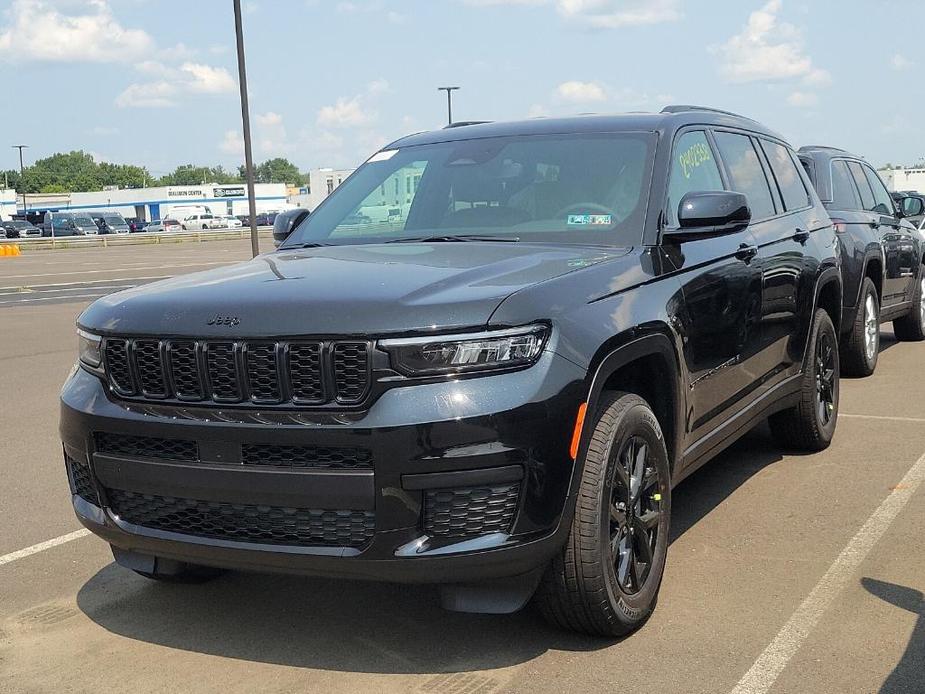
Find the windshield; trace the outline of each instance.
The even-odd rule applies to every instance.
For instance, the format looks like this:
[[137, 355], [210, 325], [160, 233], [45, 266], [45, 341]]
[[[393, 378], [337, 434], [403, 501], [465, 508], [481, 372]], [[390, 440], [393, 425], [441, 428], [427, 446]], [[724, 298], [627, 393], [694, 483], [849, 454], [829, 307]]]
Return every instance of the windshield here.
[[127, 223], [120, 217], [108, 216], [102, 217], [106, 223], [109, 225], [117, 226], [115, 225], [123, 226]]
[[95, 227], [96, 225], [90, 217], [76, 216], [73, 220], [75, 225], [79, 227]]
[[635, 245], [641, 238], [655, 143], [654, 133], [591, 134], [490, 138], [409, 147], [377, 153], [342, 184], [294, 232], [283, 248], [314, 242], [330, 244], [374, 243], [431, 236], [469, 236], [571, 243]]

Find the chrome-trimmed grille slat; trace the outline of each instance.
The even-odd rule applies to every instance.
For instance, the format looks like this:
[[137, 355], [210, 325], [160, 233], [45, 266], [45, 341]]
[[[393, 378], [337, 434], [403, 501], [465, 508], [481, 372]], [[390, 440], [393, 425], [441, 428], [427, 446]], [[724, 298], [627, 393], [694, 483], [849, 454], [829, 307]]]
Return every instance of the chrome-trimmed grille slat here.
[[361, 405], [369, 394], [372, 382], [371, 363], [372, 343], [354, 340], [332, 341], [310, 340], [200, 340], [192, 338], [161, 339], [152, 337], [127, 338], [108, 337], [104, 339], [104, 365], [111, 391], [120, 398], [198, 404], [312, 407], [343, 407]]

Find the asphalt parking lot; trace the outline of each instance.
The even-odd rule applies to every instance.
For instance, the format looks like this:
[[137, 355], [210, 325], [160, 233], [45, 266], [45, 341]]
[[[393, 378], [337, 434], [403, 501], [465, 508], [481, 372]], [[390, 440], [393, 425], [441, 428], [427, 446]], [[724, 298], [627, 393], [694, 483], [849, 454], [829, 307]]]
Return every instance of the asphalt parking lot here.
[[925, 692], [925, 485], [925, 401], [921, 389], [925, 344], [897, 343], [886, 325], [876, 376], [842, 383], [841, 414], [835, 441], [829, 450], [812, 456], [785, 454], [761, 427], [679, 486], [674, 497], [673, 538], [658, 611], [640, 632], [619, 642], [597, 640], [552, 630], [532, 608], [507, 618], [443, 613], [432, 589], [232, 572], [203, 586], [156, 585], [114, 565], [106, 544], [81, 532], [71, 509], [57, 433], [57, 391], [75, 360], [74, 318], [89, 301], [114, 289], [249, 258], [248, 241], [44, 252], [0, 260], [0, 413], [2, 494], [0, 498], [0, 692], [197, 691], [331, 692], [412, 691], [451, 693], [597, 691], [656, 692]]

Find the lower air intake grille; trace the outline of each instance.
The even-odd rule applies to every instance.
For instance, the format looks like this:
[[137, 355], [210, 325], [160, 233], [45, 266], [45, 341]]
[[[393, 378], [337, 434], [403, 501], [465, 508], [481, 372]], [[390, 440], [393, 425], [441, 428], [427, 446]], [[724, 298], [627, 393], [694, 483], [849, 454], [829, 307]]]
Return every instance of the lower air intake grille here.
[[426, 490], [424, 502], [424, 532], [431, 537], [457, 538], [477, 536], [499, 532], [509, 533], [517, 509], [520, 490], [520, 483], [510, 483], [490, 486], [437, 490]]
[[235, 541], [283, 545], [357, 547], [364, 545], [372, 538], [375, 528], [375, 514], [370, 511], [346, 510], [327, 510], [236, 504], [160, 496], [110, 489], [106, 492], [111, 510], [123, 521], [144, 527], [196, 536]]
[[90, 468], [87, 464], [69, 456], [65, 455], [66, 464], [68, 468], [73, 485], [73, 492], [85, 500], [95, 505], [99, 505], [98, 497]]
[[373, 467], [370, 450], [358, 448], [332, 448], [308, 446], [298, 446], [263, 444], [243, 444], [242, 449], [242, 461], [244, 465], [298, 468], [368, 469]]
[[119, 456], [153, 458], [193, 462], [199, 459], [197, 442], [191, 441], [127, 435], [100, 432], [95, 434], [96, 451], [103, 454]]

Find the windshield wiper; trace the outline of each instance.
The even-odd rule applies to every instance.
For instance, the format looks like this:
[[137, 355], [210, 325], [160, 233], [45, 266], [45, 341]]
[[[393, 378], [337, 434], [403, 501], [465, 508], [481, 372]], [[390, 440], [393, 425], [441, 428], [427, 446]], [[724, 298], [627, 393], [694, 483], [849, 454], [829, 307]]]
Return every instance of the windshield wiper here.
[[470, 235], [426, 235], [428, 236], [406, 237], [402, 237], [388, 240], [383, 243], [402, 243], [425, 242], [519, 242], [519, 237], [512, 236]]
[[328, 246], [332, 245], [332, 244], [320, 242], [305, 242], [301, 243], [295, 244], [288, 246], [282, 247], [278, 250], [288, 250], [295, 249], [312, 248]]

